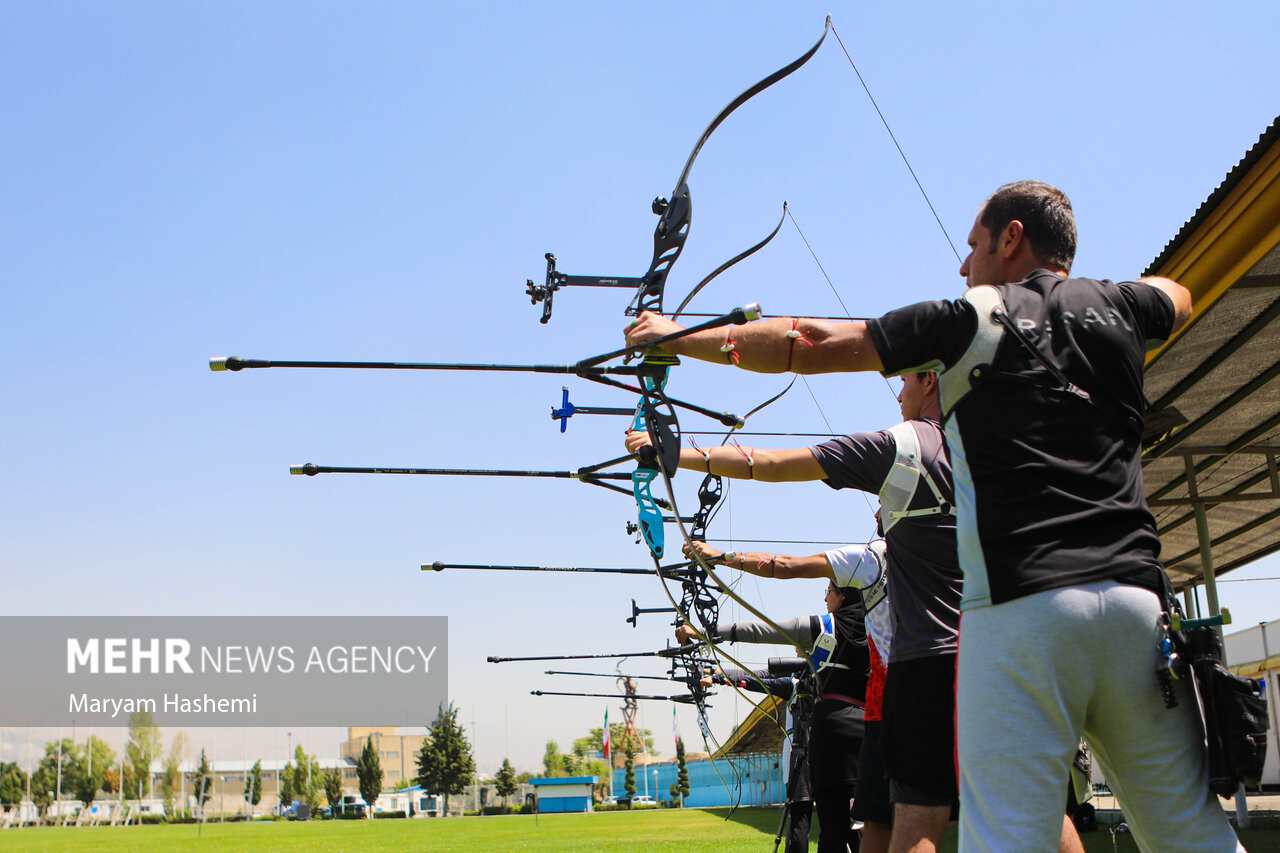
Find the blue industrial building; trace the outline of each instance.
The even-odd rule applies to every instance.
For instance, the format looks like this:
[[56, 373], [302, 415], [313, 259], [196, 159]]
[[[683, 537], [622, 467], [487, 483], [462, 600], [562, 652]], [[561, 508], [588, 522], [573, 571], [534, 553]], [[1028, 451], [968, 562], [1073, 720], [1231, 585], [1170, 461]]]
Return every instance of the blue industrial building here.
[[[690, 795], [683, 800], [686, 807], [713, 807], [774, 805], [785, 801], [785, 785], [780, 766], [780, 755], [775, 753], [756, 753], [752, 754], [719, 757], [715, 761], [707, 760], [688, 761], [686, 767], [689, 775]], [[634, 766], [636, 795], [641, 796], [647, 793], [657, 801], [671, 800], [669, 789], [678, 779], [678, 765], [674, 762], [645, 764], [638, 763]], [[614, 796], [624, 798], [625, 768], [613, 770], [612, 789]]]
[[577, 813], [593, 811], [592, 787], [599, 782], [598, 777], [588, 776], [586, 777], [540, 778], [531, 778], [528, 784], [534, 788], [538, 812], [543, 814], [556, 813]]

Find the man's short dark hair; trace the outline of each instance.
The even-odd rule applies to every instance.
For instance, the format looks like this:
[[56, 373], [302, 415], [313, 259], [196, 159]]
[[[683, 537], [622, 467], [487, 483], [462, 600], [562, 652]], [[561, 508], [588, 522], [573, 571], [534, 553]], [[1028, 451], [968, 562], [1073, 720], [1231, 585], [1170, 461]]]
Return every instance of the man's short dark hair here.
[[1013, 220], [1021, 221], [1026, 236], [1037, 259], [1047, 265], [1070, 272], [1077, 246], [1077, 231], [1070, 201], [1064, 193], [1055, 187], [1039, 181], [1021, 181], [1002, 186], [989, 197], [984, 204], [980, 222], [994, 237]]

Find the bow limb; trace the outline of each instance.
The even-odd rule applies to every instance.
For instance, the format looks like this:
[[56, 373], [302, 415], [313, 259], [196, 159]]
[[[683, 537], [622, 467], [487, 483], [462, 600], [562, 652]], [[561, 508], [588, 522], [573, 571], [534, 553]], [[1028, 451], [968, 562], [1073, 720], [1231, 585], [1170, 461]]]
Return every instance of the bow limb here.
[[677, 182], [677, 187], [684, 184], [702, 147], [711, 135], [726, 118], [748, 100], [797, 70], [810, 60], [821, 46], [827, 34], [832, 28], [831, 16], [827, 15], [824, 30], [818, 41], [800, 57], [749, 87], [737, 96], [716, 115], [704, 131], [692, 150]]
[[782, 215], [773, 230], [759, 242], [723, 263], [700, 281], [684, 298], [671, 316], [673, 320], [678, 319], [693, 298], [708, 284], [726, 270], [763, 248], [776, 236], [786, 219], [788, 211], [787, 203], [784, 201]]
[[[731, 101], [713, 118], [694, 145], [676, 182], [670, 200], [661, 198], [655, 199], [652, 210], [661, 217], [654, 234], [654, 251], [649, 270], [641, 279], [636, 294], [626, 312], [630, 316], [647, 311], [662, 313], [662, 298], [667, 276], [682, 250], [691, 224], [691, 198], [687, 180], [702, 147], [725, 119], [751, 98], [793, 73], [809, 61], [822, 44], [832, 27], [831, 19], [828, 15], [821, 36], [812, 47], [795, 60], [749, 87]], [[723, 270], [718, 270], [706, 279], [708, 281]], [[730, 266], [742, 258], [736, 258], [723, 268]], [[751, 254], [753, 248], [740, 257]]]

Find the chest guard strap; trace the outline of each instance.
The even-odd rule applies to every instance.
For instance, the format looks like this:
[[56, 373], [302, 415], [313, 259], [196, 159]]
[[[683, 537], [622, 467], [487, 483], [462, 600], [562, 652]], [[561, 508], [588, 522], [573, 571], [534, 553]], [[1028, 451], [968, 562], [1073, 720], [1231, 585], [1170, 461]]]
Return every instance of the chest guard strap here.
[[[918, 433], [909, 421], [893, 426], [888, 430], [895, 440], [896, 454], [894, 462], [879, 491], [879, 498], [882, 511], [881, 523], [886, 534], [901, 518], [932, 515], [955, 515], [952, 502], [947, 501], [922, 462]], [[933, 494], [934, 502], [931, 506], [908, 509], [922, 480]]]
[[955, 364], [939, 374], [939, 401], [943, 420], [947, 419], [957, 404], [974, 388], [976, 383], [994, 362], [995, 356], [1006, 330], [998, 320], [997, 311], [1003, 312], [1004, 306], [998, 290], [991, 285], [982, 285], [968, 289], [962, 298], [974, 308], [977, 320], [977, 327], [973, 340]]

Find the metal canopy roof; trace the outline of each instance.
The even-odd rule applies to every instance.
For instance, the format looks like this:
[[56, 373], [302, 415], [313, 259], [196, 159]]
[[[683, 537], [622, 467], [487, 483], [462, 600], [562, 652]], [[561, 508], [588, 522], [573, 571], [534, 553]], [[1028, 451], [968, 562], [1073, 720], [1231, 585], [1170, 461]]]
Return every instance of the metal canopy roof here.
[[1203, 507], [1214, 572], [1220, 575], [1280, 549], [1280, 476], [1276, 473], [1280, 446], [1280, 322], [1280, 218], [1280, 121], [1273, 123], [1146, 271], [1176, 279], [1193, 291], [1193, 319], [1181, 334], [1150, 359], [1145, 374], [1148, 409], [1148, 441], [1144, 463], [1145, 492], [1157, 521], [1167, 571], [1178, 588], [1204, 581], [1196, 503]]

